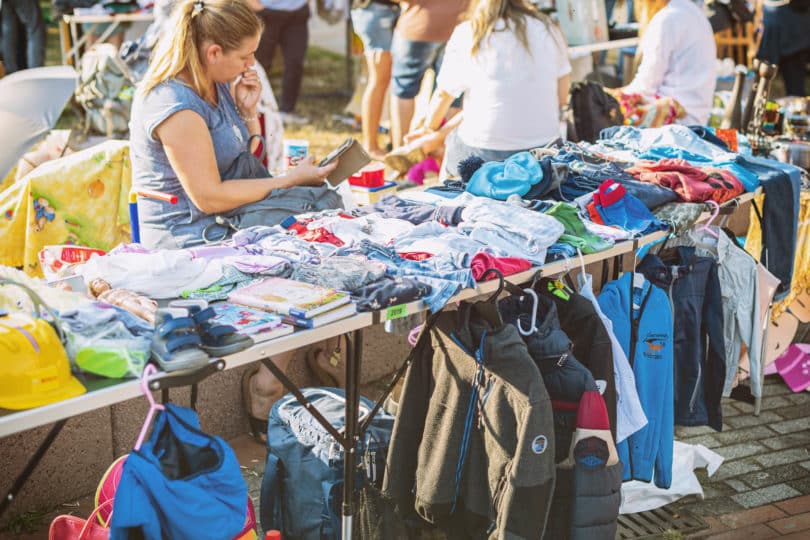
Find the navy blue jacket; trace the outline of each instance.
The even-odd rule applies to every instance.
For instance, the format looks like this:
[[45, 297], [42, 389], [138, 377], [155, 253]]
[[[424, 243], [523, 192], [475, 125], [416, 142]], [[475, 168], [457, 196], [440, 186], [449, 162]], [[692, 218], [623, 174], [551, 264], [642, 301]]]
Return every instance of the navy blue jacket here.
[[725, 380], [725, 348], [723, 332], [722, 298], [718, 276], [716, 260], [695, 255], [695, 248], [681, 246], [663, 251], [657, 255], [647, 254], [636, 269], [654, 284], [668, 292], [673, 307], [675, 368], [674, 377], [675, 424], [687, 426], [708, 425], [718, 431], [722, 430], [721, 398]]

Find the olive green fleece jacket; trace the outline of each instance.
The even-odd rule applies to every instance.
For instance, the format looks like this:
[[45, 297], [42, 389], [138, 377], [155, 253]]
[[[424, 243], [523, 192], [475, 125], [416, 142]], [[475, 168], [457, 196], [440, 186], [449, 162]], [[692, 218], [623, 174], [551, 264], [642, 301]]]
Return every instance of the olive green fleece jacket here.
[[[394, 497], [403, 508], [413, 507], [421, 517], [445, 529], [453, 538], [538, 539], [542, 536], [553, 493], [555, 475], [554, 428], [551, 403], [540, 374], [515, 326], [501, 324], [492, 303], [463, 303], [458, 311], [441, 314], [434, 328], [421, 336], [404, 384], [389, 450], [384, 490]], [[479, 348], [485, 367], [478, 400], [486, 396], [474, 423], [461, 479], [456, 509], [452, 512], [457, 464], [461, 453], [464, 425], [477, 368], [474, 356]]]

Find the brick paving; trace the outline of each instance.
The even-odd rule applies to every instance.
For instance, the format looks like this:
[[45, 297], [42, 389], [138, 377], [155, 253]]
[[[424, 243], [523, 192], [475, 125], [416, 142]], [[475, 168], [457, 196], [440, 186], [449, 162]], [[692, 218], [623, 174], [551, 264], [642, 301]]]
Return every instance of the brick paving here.
[[793, 394], [778, 375], [766, 378], [762, 410], [759, 417], [754, 417], [752, 405], [732, 400], [723, 400], [724, 430], [718, 433], [704, 427], [692, 428], [676, 427], [676, 437], [683, 442], [704, 445], [726, 458], [713, 477], [709, 478], [704, 470], [695, 471], [704, 489], [704, 501], [692, 496], [672, 504], [677, 508], [686, 510], [703, 518], [711, 528], [688, 537], [697, 540], [754, 540], [774, 538], [810, 540], [810, 392]]

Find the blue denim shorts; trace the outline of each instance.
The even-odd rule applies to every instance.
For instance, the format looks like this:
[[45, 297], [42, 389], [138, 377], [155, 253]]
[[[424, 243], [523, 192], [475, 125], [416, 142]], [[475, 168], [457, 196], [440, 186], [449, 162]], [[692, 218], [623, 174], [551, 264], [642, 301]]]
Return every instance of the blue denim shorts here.
[[393, 61], [392, 70], [392, 93], [397, 97], [405, 99], [415, 98], [420, 89], [423, 78], [427, 69], [431, 68], [438, 73], [443, 57], [445, 42], [429, 42], [413, 41], [394, 34], [391, 49]]
[[394, 27], [399, 16], [399, 7], [371, 1], [366, 8], [351, 9], [351, 19], [354, 30], [361, 39], [366, 53], [377, 51], [390, 51], [391, 47]]

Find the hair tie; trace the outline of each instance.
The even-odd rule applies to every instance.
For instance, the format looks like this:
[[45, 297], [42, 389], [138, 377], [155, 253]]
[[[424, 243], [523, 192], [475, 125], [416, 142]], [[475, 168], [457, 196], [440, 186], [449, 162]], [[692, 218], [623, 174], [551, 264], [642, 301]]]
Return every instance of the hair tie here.
[[192, 17], [193, 17], [201, 13], [204, 7], [204, 4], [203, 0], [195, 0], [193, 4], [193, 8]]

